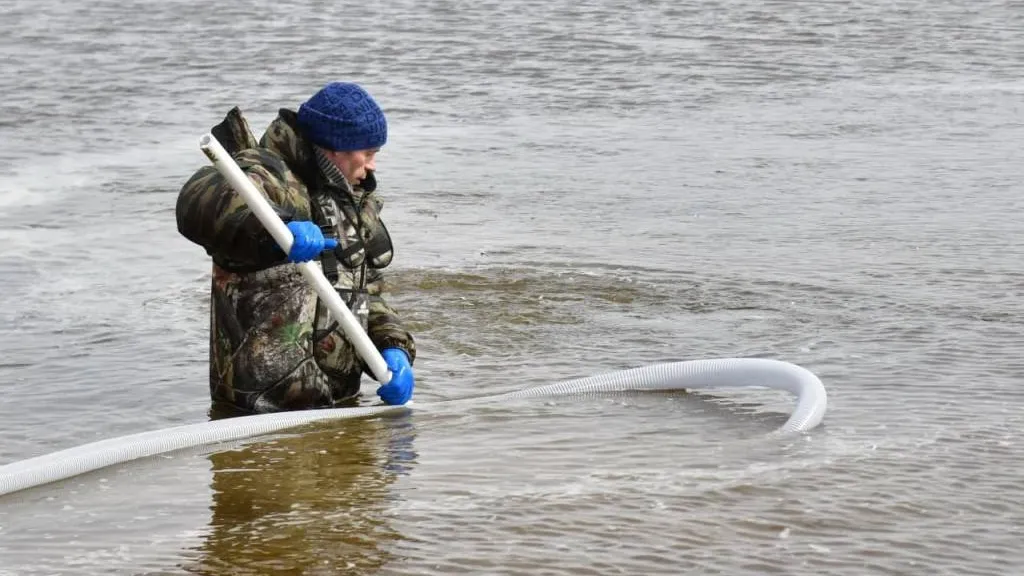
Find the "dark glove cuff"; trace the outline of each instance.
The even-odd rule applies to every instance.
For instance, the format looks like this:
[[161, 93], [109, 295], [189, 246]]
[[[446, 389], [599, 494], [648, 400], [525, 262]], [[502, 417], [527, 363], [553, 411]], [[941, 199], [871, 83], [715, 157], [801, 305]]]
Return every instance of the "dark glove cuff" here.
[[413, 364], [414, 358], [412, 353], [404, 346], [400, 343], [392, 341], [384, 341], [379, 346], [379, 350], [382, 352], [387, 349], [391, 348], [401, 350], [405, 355], [411, 367]]
[[[257, 233], [257, 250], [260, 260], [264, 262], [279, 262], [286, 259], [287, 255], [279, 245], [267, 229], [257, 220], [259, 227]], [[276, 205], [272, 205], [274, 211], [278, 216], [286, 225], [295, 219], [295, 214], [293, 210], [285, 209]], [[255, 213], [251, 217], [256, 219]]]

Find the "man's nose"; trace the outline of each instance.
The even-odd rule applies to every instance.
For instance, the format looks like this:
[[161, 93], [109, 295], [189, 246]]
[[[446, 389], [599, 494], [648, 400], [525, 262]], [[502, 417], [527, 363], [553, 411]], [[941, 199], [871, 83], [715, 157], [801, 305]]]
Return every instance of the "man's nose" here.
[[365, 162], [365, 168], [366, 168], [370, 170], [375, 171], [375, 159], [376, 158], [372, 157]]

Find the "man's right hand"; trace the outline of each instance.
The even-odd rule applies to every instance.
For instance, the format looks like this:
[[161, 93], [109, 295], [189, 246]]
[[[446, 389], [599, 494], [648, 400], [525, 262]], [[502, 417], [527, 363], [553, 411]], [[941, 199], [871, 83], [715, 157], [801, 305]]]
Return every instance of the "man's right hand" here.
[[337, 245], [337, 239], [325, 239], [319, 226], [309, 221], [292, 221], [286, 225], [291, 232], [294, 239], [288, 255], [288, 260], [295, 263], [304, 262], [315, 259], [325, 250], [333, 250]]

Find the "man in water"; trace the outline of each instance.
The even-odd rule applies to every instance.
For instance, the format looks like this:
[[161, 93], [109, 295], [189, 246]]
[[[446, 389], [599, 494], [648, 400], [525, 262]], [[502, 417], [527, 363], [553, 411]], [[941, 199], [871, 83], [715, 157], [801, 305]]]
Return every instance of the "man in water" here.
[[358, 396], [362, 372], [371, 373], [320, 299], [304, 279], [296, 263], [319, 259], [325, 274], [360, 322], [392, 372], [392, 379], [376, 390], [385, 404], [405, 404], [415, 389], [412, 366], [416, 352], [413, 337], [403, 326], [396, 312], [382, 299], [382, 271], [393, 259], [391, 238], [379, 216], [382, 204], [375, 194], [375, 157], [387, 139], [387, 120], [375, 100], [358, 85], [336, 81], [325, 86], [294, 111], [282, 108], [258, 143], [237, 106], [211, 131], [258, 189], [262, 191], [295, 238], [287, 255], [214, 166], [202, 167], [183, 185], [176, 204], [178, 232], [205, 249], [212, 259], [210, 346], [210, 394], [215, 406], [224, 404], [255, 413], [337, 406]]

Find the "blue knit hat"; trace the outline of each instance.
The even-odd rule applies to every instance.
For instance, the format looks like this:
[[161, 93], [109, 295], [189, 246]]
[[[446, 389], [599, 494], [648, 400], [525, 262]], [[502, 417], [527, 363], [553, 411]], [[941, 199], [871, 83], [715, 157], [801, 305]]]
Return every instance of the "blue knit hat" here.
[[325, 86], [298, 108], [298, 123], [305, 136], [316, 145], [332, 151], [349, 151], [371, 149], [383, 146], [387, 139], [387, 123], [383, 112], [374, 99], [361, 87], [352, 83], [334, 82]]

